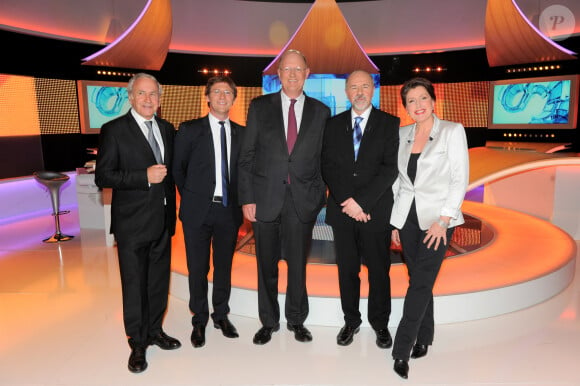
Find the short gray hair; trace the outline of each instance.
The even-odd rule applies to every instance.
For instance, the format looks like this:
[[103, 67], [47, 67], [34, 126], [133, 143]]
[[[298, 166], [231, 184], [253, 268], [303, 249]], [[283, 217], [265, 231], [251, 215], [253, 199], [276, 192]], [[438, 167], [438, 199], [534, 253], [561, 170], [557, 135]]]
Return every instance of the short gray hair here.
[[162, 87], [161, 85], [154, 76], [146, 73], [137, 73], [130, 79], [127, 86], [127, 90], [128, 94], [132, 94], [133, 88], [135, 81], [141, 78], [147, 78], [152, 80], [156, 82], [160, 96], [162, 93]]

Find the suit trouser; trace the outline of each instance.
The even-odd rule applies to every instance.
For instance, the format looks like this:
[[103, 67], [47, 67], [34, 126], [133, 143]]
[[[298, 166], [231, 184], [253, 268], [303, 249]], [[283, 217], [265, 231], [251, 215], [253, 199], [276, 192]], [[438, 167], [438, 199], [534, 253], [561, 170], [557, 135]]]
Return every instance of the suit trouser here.
[[132, 344], [145, 346], [149, 345], [149, 339], [161, 332], [163, 318], [167, 307], [170, 276], [171, 240], [168, 231], [164, 230], [159, 239], [145, 242], [135, 242], [130, 238], [117, 239], [117, 247], [122, 286], [123, 308], [123, 317], [126, 335], [131, 339]]
[[252, 224], [255, 238], [258, 272], [258, 300], [260, 320], [263, 326], [272, 327], [279, 323], [280, 315], [278, 300], [278, 262], [281, 257], [285, 259], [288, 269], [287, 285], [285, 307], [285, 314], [287, 322], [293, 324], [302, 324], [306, 320], [309, 311], [308, 298], [306, 286], [306, 267], [307, 259], [310, 249], [314, 222], [302, 223], [297, 214], [289, 187], [287, 186], [283, 207], [279, 216], [272, 222], [257, 221]]
[[362, 225], [353, 221], [352, 225], [345, 227], [333, 227], [335, 249], [338, 268], [341, 303], [344, 316], [345, 324], [354, 328], [358, 327], [362, 322], [359, 308], [360, 296], [360, 275], [361, 259], [364, 255], [364, 262], [368, 269], [369, 288], [368, 305], [368, 321], [375, 330], [387, 328], [391, 309], [390, 280], [389, 276], [390, 264], [389, 250], [390, 246], [390, 233], [385, 230], [377, 232], [362, 230]]
[[426, 235], [426, 231], [420, 230], [414, 204], [403, 227], [399, 232], [405, 264], [407, 265], [409, 276], [409, 284], [404, 302], [402, 319], [399, 324], [395, 337], [392, 355], [395, 359], [408, 360], [414, 344], [432, 345], [434, 335], [433, 287], [447, 250], [454, 228], [448, 228], [447, 233], [447, 245], [440, 245], [436, 251], [432, 246], [429, 250], [423, 240]]
[[190, 225], [186, 219], [182, 220], [186, 249], [187, 263], [189, 275], [189, 288], [190, 294], [189, 307], [192, 314], [192, 324], [200, 323], [206, 325], [209, 318], [208, 291], [208, 275], [210, 267], [210, 243], [213, 250], [213, 277], [212, 304], [213, 308], [212, 319], [216, 321], [225, 319], [230, 311], [229, 302], [231, 291], [231, 281], [232, 261], [237, 239], [238, 229], [232, 208], [226, 208], [220, 203], [212, 203], [205, 221], [199, 226]]

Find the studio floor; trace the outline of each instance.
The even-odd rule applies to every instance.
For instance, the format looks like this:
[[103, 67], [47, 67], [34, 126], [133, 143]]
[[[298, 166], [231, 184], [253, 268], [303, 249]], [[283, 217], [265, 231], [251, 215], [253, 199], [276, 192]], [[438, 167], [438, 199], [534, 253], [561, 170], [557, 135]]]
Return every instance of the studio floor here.
[[120, 281], [115, 247], [106, 247], [102, 230], [80, 230], [75, 210], [62, 218], [63, 232], [75, 235], [73, 240], [57, 244], [44, 244], [41, 240], [51, 234], [53, 227], [51, 216], [31, 218], [0, 226], [0, 384], [13, 386], [152, 385], [488, 385], [580, 385], [580, 266], [577, 255], [575, 278], [564, 291], [544, 302], [523, 310], [491, 318], [436, 326], [435, 341], [427, 357], [410, 361], [409, 380], [401, 380], [392, 370], [391, 351], [377, 348], [374, 333], [369, 327], [362, 328], [350, 346], [342, 347], [336, 344], [337, 327], [309, 326], [314, 338], [312, 343], [300, 343], [283, 327], [266, 346], [255, 346], [251, 338], [260, 325], [256, 318], [231, 315], [230, 319], [238, 328], [240, 339], [227, 339], [209, 324], [205, 348], [194, 349], [189, 341], [191, 331], [190, 316], [186, 302], [171, 295], [164, 327], [167, 333], [180, 339], [183, 345], [179, 350], [165, 352], [153, 346], [147, 352], [149, 367], [143, 374], [132, 374], [126, 369], [129, 350], [123, 331]]

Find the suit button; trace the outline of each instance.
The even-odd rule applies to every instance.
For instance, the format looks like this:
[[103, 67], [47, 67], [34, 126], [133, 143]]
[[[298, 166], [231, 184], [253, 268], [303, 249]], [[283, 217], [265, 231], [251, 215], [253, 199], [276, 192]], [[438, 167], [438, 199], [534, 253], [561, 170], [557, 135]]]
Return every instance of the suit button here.
[[288, 181], [284, 180], [282, 182], [284, 185], [288, 183], [286, 182]]
[[358, 175], [355, 171], [353, 174], [353, 177], [357, 177]]

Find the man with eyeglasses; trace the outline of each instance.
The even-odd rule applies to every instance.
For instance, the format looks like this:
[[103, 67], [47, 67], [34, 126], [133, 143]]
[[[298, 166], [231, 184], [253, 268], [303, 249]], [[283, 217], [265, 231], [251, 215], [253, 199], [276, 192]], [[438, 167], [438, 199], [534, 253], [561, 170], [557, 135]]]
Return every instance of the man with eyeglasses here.
[[255, 238], [258, 272], [258, 297], [259, 315], [262, 326], [254, 336], [253, 343], [261, 345], [270, 341], [272, 333], [279, 330], [280, 311], [278, 301], [278, 262], [281, 257], [286, 261], [288, 272], [285, 306], [285, 315], [288, 329], [294, 333], [295, 339], [301, 342], [310, 342], [313, 336], [304, 325], [309, 309], [306, 281], [306, 265], [311, 243], [313, 227], [317, 216], [325, 201], [325, 186], [321, 176], [320, 163], [323, 130], [330, 113], [330, 109], [320, 102], [305, 95], [302, 88], [310, 72], [305, 57], [298, 50], [287, 50], [279, 58], [278, 74], [282, 88], [280, 92], [257, 97], [250, 104], [245, 132], [239, 158], [239, 196], [245, 218], [252, 223]]
[[165, 351], [181, 347], [180, 342], [164, 333], [162, 323], [167, 306], [170, 276], [171, 238], [175, 232], [176, 214], [176, 202], [175, 183], [170, 172], [173, 153], [174, 125], [154, 115], [160, 104], [161, 86], [153, 76], [143, 73], [138, 73], [130, 79], [127, 88], [131, 109], [127, 114], [103, 125], [100, 134], [94, 181], [101, 188], [113, 188], [110, 232], [115, 235], [121, 278], [123, 305], [123, 320], [131, 351], [127, 367], [131, 372], [139, 373], [147, 369], [146, 350], [149, 345], [156, 345]]
[[208, 290], [208, 276], [210, 265], [210, 244], [213, 251], [213, 281], [212, 300], [213, 312], [211, 316], [215, 328], [219, 329], [226, 338], [238, 338], [238, 332], [228, 318], [231, 287], [232, 260], [237, 240], [238, 230], [242, 222], [242, 213], [237, 196], [237, 165], [242, 127], [229, 119], [229, 113], [237, 95], [237, 88], [232, 79], [226, 76], [217, 76], [209, 79], [205, 89], [205, 94], [210, 112], [204, 117], [184, 122], [180, 125], [175, 140], [173, 171], [175, 181], [181, 197], [179, 215], [183, 227], [189, 276], [189, 287], [190, 293], [189, 308], [193, 315], [191, 341], [194, 347], [202, 347], [205, 343], [205, 329], [209, 319]]

